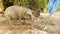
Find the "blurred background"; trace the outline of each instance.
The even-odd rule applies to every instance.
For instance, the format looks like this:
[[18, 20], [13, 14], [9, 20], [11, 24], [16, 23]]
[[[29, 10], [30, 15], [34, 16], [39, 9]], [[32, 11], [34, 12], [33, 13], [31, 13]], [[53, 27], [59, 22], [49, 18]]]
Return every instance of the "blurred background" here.
[[[0, 0], [0, 12], [6, 9], [7, 7], [15, 5], [22, 6], [29, 8], [33, 10], [37, 11], [40, 10], [38, 11], [45, 12], [43, 11], [47, 10], [47, 8], [48, 0]], [[60, 9], [60, 3], [57, 10], [59, 11]], [[58, 1], [59, 1], [60, 0], [58, 0]]]
[[0, 12], [6, 9], [7, 7], [15, 5], [22, 6], [29, 8], [33, 10], [38, 11], [38, 10], [44, 12], [44, 10], [47, 10], [47, 0], [0, 0]]
[[[34, 25], [34, 32], [40, 32], [40, 29], [42, 31], [43, 34], [43, 30], [44, 32], [47, 32], [51, 34], [60, 34], [60, 0], [56, 0], [58, 2], [58, 5], [57, 8], [54, 14], [50, 17], [50, 20], [47, 22], [48, 19], [49, 19], [48, 17], [49, 17], [49, 15], [50, 13], [49, 13], [49, 9], [48, 9], [49, 7], [47, 6], [49, 2], [48, 2], [48, 0], [0, 0], [0, 32], [1, 34], [17, 34], [18, 33], [18, 34], [24, 34], [25, 33], [25, 34], [32, 34], [29, 32], [32, 31], [33, 29], [32, 30], [28, 29], [29, 27], [28, 26], [29, 26], [29, 23], [31, 25], [31, 23], [34, 24], [36, 22], [36, 24]], [[4, 12], [6, 8], [10, 7], [10, 6], [23, 6], [23, 7], [26, 7], [37, 12], [39, 11], [40, 12], [39, 20], [37, 19], [34, 21], [34, 23], [30, 21], [28, 21], [28, 24], [27, 23], [25, 25], [22, 25], [23, 26], [17, 27], [17, 26], [19, 26], [18, 24], [16, 27], [11, 27], [11, 25], [9, 25], [9, 22], [6, 22], [5, 17], [3, 16], [4, 15]], [[37, 34], [39, 34], [39, 33], [37, 33]], [[55, 10], [55, 9], [52, 9]], [[36, 33], [33, 33], [36, 34]], [[52, 0], [52, 1], [54, 1]], [[54, 6], [53, 6], [55, 8]], [[48, 23], [46, 24], [46, 23]], [[21, 30], [21, 29], [23, 29]], [[23, 33], [23, 32], [25, 32]], [[49, 5], [50, 5], [50, 4]], [[56, 5], [57, 5], [57, 4]], [[31, 22], [31, 23], [30, 23]], [[46, 34], [47, 34], [47, 33]]]

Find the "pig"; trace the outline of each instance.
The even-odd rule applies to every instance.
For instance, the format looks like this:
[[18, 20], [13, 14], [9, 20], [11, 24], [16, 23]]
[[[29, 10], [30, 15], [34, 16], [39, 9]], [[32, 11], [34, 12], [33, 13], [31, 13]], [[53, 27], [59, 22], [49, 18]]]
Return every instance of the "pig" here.
[[[20, 22], [21, 22], [21, 18], [25, 17], [27, 15], [31, 17], [31, 18], [35, 18], [34, 17], [32, 13], [35, 11], [29, 9], [25, 7], [15, 6], [11, 6], [7, 8], [4, 13], [5, 17], [7, 18], [10, 24], [12, 24], [12, 23], [14, 19], [18, 19], [19, 21]], [[27, 19], [27, 18], [26, 17], [26, 19]]]

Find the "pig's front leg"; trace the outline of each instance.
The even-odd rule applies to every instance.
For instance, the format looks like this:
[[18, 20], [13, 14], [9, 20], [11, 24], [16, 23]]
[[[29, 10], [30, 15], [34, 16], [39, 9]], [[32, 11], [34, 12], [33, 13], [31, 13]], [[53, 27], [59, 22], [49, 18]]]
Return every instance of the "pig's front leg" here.
[[13, 21], [11, 17], [7, 16], [6, 17], [11, 26], [13, 25], [13, 23], [12, 25]]
[[22, 25], [21, 24], [21, 18], [19, 16], [19, 21], [18, 26]]

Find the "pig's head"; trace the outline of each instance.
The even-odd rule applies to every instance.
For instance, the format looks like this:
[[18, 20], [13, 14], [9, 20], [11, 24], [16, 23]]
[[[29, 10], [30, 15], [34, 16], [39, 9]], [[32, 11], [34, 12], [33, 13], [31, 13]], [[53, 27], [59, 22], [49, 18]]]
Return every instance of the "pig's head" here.
[[40, 9], [36, 10], [33, 11], [35, 12], [32, 12], [33, 15], [38, 18], [40, 15]]
[[33, 11], [34, 10], [29, 10], [25, 13], [27, 14], [23, 17], [27, 19], [32, 19], [36, 18], [40, 16], [39, 12]]
[[31, 18], [37, 18], [33, 15], [34, 11], [33, 10], [29, 10], [28, 12], [27, 10], [27, 15], [30, 15]]
[[26, 12], [30, 15], [31, 15], [32, 18], [38, 18], [40, 15], [40, 11], [36, 11], [30, 10], [32, 11]]
[[30, 19], [35, 18], [33, 14], [31, 14], [35, 11], [30, 10], [26, 10], [28, 11], [24, 14], [23, 18], [25, 19], [29, 19], [30, 21]]

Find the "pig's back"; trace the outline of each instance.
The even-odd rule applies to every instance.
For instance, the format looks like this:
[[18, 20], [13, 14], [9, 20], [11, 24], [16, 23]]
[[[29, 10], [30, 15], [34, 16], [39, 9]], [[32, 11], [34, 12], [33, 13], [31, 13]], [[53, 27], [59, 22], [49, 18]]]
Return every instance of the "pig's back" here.
[[16, 18], [17, 17], [16, 13], [17, 9], [16, 8], [18, 7], [14, 6], [10, 6], [12, 7], [9, 7], [5, 10], [4, 15], [7, 16], [11, 16], [12, 18]]
[[17, 6], [12, 6], [10, 7], [9, 7], [5, 10], [5, 14], [8, 15], [12, 16], [13, 17], [19, 16], [20, 17], [24, 15], [27, 11], [28, 9], [23, 7]]

